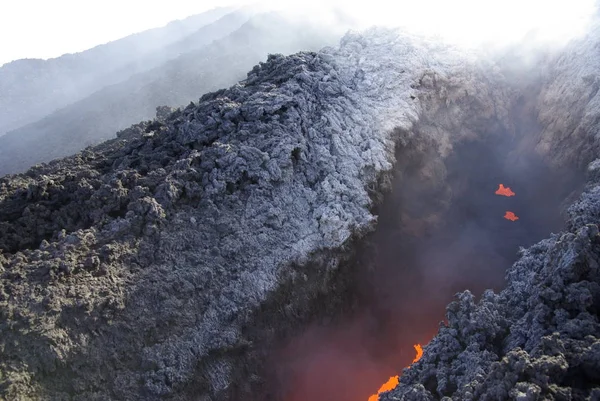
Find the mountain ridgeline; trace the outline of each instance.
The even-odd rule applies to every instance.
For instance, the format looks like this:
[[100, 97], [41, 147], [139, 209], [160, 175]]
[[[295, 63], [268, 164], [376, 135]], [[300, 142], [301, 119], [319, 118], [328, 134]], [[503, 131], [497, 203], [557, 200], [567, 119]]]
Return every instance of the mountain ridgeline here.
[[[115, 132], [141, 120], [153, 118], [157, 106], [163, 105], [180, 106], [198, 99], [201, 94], [231, 85], [242, 79], [250, 68], [271, 53], [289, 54], [302, 50], [316, 50], [339, 41], [339, 28], [323, 28], [308, 22], [292, 21], [278, 13], [261, 13], [249, 7], [225, 13], [221, 8], [162, 28], [167, 33], [152, 31], [101, 46], [85, 52], [47, 61], [25, 60], [8, 64], [0, 69], [0, 85], [8, 86], [1, 100], [11, 107], [2, 108], [4, 115], [0, 116], [4, 129], [14, 128], [0, 139], [0, 175], [21, 172], [35, 164], [70, 155], [88, 146], [113, 137]], [[26, 72], [18, 66], [30, 62], [40, 65], [31, 72]], [[62, 66], [67, 62], [64, 57], [78, 63], [78, 71]], [[19, 85], [16, 76], [31, 76], [34, 81]], [[183, 28], [176, 31], [178, 40], [173, 40], [172, 25]], [[191, 25], [205, 25], [192, 31]], [[135, 46], [138, 52], [127, 52]], [[20, 113], [25, 116], [13, 121]], [[50, 68], [53, 74], [45, 73]], [[136, 47], [138, 42], [145, 44]]]
[[[125, 80], [134, 74], [148, 69], [172, 58], [171, 49], [177, 48], [179, 43], [202, 27], [218, 27], [214, 23], [233, 11], [226, 8], [220, 8], [179, 21], [172, 22], [164, 27], [146, 31], [75, 54], [68, 54], [50, 60], [30, 59], [16, 60], [0, 67], [0, 135], [37, 120], [67, 105], [77, 101], [105, 86]], [[221, 32], [213, 29], [206, 37], [204, 44], [228, 34], [240, 25]]]

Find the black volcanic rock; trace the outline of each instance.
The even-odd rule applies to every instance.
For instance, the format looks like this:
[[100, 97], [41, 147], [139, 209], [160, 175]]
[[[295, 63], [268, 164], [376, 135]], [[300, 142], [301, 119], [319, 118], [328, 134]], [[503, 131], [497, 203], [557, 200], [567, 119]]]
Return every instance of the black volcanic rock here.
[[[25, 174], [0, 179], [1, 282], [0, 365], [2, 394], [10, 399], [27, 395], [32, 398], [117, 399], [155, 399], [201, 388], [212, 397], [225, 391], [236, 378], [239, 363], [236, 356], [254, 348], [243, 327], [251, 326], [254, 313], [284, 287], [303, 285], [308, 299], [329, 286], [350, 238], [373, 228], [376, 218], [369, 212], [378, 183], [392, 168], [396, 128], [409, 129], [418, 116], [417, 86], [433, 71], [422, 64], [422, 58], [436, 54], [438, 82], [452, 83], [477, 75], [475, 63], [457, 58], [454, 49], [430, 44], [392, 32], [373, 30], [367, 35], [347, 34], [340, 48], [288, 56], [275, 55], [252, 69], [243, 83], [204, 96], [196, 103], [165, 117], [137, 124], [117, 134], [116, 138], [66, 159], [33, 168]], [[486, 114], [491, 100], [473, 98], [470, 103]]]
[[[395, 147], [405, 145], [409, 138], [428, 143], [442, 160], [452, 153], [452, 145], [488, 126], [509, 127], [511, 103], [517, 98], [497, 70], [474, 55], [392, 31], [373, 29], [363, 34], [349, 33], [338, 47], [286, 56], [273, 55], [252, 69], [242, 83], [202, 96], [199, 102], [171, 112], [161, 107], [155, 120], [142, 122], [118, 133], [116, 138], [67, 158], [35, 167], [24, 174], [0, 178], [0, 394], [7, 399], [139, 400], [172, 399], [216, 399], [261, 382], [249, 359], [261, 356], [254, 338], [269, 338], [279, 326], [292, 325], [298, 305], [335, 288], [338, 268], [352, 252], [352, 241], [375, 227], [374, 202], [389, 186]], [[545, 394], [589, 393], [596, 376], [597, 291], [598, 192], [595, 166], [589, 188], [571, 210], [570, 231], [531, 248], [509, 273], [510, 287], [498, 296], [488, 291], [478, 304], [468, 292], [449, 308], [449, 323], [426, 349], [424, 358], [402, 377], [402, 385], [384, 398], [429, 399], [456, 394], [457, 400], [470, 394], [523, 397]], [[257, 325], [271, 313], [272, 324]]]

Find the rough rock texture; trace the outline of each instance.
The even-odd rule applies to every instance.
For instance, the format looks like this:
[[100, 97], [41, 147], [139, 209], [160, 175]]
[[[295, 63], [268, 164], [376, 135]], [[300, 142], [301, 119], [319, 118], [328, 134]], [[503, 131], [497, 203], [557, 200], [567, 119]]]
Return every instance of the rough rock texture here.
[[115, 81], [102, 84], [95, 80], [96, 90], [87, 97], [82, 90], [76, 101], [56, 110], [61, 103], [57, 103], [52, 113], [39, 120], [11, 131], [0, 138], [0, 175], [24, 172], [33, 165], [72, 155], [88, 146], [113, 138], [116, 132], [142, 120], [152, 118], [156, 107], [160, 105], [185, 106], [192, 100], [197, 100], [202, 94], [229, 86], [243, 79], [248, 70], [271, 53], [289, 54], [304, 50], [317, 50], [329, 44], [337, 43], [342, 35], [327, 27], [320, 27], [306, 21], [292, 22], [277, 13], [264, 13], [252, 17], [249, 12], [243, 10], [233, 12], [181, 40], [154, 53], [156, 60], [144, 60], [136, 74], [125, 68], [111, 73]]
[[[567, 48], [552, 59], [542, 71], [542, 88], [537, 100], [538, 118], [544, 129], [540, 134], [537, 146], [538, 152], [551, 154], [553, 160], [557, 165], [576, 164], [583, 168], [600, 154], [600, 116], [598, 112], [600, 108], [600, 77], [597, 72], [600, 67], [600, 58], [598, 54], [600, 47], [600, 21], [596, 20], [587, 36], [570, 44]], [[573, 144], [565, 147], [565, 143]]]
[[[354, 236], [372, 228], [376, 220], [370, 211], [372, 193], [380, 191], [380, 179], [392, 168], [396, 127], [407, 132], [422, 110], [419, 96], [448, 85], [463, 82], [482, 94], [490, 92], [488, 82], [472, 79], [479, 67], [471, 58], [443, 46], [433, 45], [392, 32], [374, 30], [364, 35], [348, 34], [339, 48], [288, 56], [270, 56], [267, 62], [256, 66], [241, 85], [203, 96], [200, 102], [156, 121], [141, 123], [119, 133], [118, 138], [69, 158], [32, 169], [27, 174], [0, 179], [0, 278], [0, 391], [7, 399], [155, 399], [167, 396], [184, 398], [190, 386], [212, 396], [228, 389], [236, 354], [252, 346], [241, 333], [256, 310], [285, 284], [313, 274], [301, 268], [321, 256], [320, 286], [338, 266], [337, 252]], [[479, 104], [476, 96], [471, 103], [494, 114], [493, 101]], [[461, 99], [457, 96], [438, 100], [448, 106]]]
[[[515, 96], [492, 66], [467, 53], [390, 31], [372, 30], [362, 34], [346, 34], [338, 49], [328, 48], [316, 53], [305, 52], [287, 57], [274, 55], [251, 71], [243, 83], [202, 97], [199, 102], [169, 114], [161, 108], [158, 119], [138, 124], [119, 133], [117, 138], [72, 157], [34, 168], [25, 174], [0, 178], [0, 394], [7, 399], [64, 399], [83, 400], [128, 399], [216, 399], [240, 382], [253, 381], [252, 372], [243, 377], [237, 372], [240, 359], [258, 346], [245, 333], [281, 288], [302, 287], [308, 299], [324, 288], [335, 286], [334, 275], [353, 239], [374, 228], [373, 201], [385, 188], [394, 162], [394, 150], [411, 136], [420, 135], [444, 158], [458, 139], [472, 137], [482, 125], [509, 127], [508, 111]], [[473, 369], [495, 359], [492, 351], [503, 345], [493, 341], [507, 328], [501, 324], [490, 338], [476, 328], [494, 320], [482, 312], [466, 334], [480, 341], [465, 356]], [[439, 336], [428, 349], [424, 361], [403, 377], [403, 384], [422, 382], [396, 391], [416, 392], [425, 400], [432, 386], [424, 375], [436, 356], [461, 350], [458, 340], [439, 353], [431, 352]], [[586, 215], [575, 221], [573, 239], [563, 240], [562, 246], [585, 246], [595, 234]], [[463, 390], [462, 381], [474, 378], [446, 367], [455, 379], [444, 381], [443, 371], [436, 386], [449, 393]], [[461, 323], [469, 312], [480, 310], [466, 294], [450, 321]], [[509, 344], [520, 344], [528, 352], [527, 330], [510, 336]], [[562, 256], [565, 266], [573, 266], [579, 248], [573, 247]], [[581, 298], [582, 305], [596, 305], [592, 289]], [[560, 301], [560, 288], [538, 296]], [[492, 306], [501, 295], [487, 294], [482, 304]], [[519, 384], [515, 391], [538, 392], [533, 385]], [[565, 310], [577, 312], [576, 299], [569, 299]], [[540, 357], [540, 364], [554, 370], [552, 362]], [[581, 262], [581, 275], [595, 270]], [[541, 306], [540, 319], [553, 311]], [[558, 237], [542, 244], [549, 250]], [[563, 315], [555, 317], [563, 323], [572, 317]], [[522, 297], [535, 296], [521, 287]], [[290, 316], [282, 310], [282, 325]], [[581, 314], [581, 323], [593, 321]], [[530, 353], [530, 362], [541, 355]]]
[[379, 397], [383, 400], [600, 400], [600, 233], [600, 160], [591, 161], [598, 156], [598, 100], [598, 24], [588, 36], [572, 43], [560, 54], [548, 59], [543, 69], [536, 107], [541, 130], [533, 138], [535, 149], [559, 166], [581, 166], [587, 164], [587, 185], [581, 197], [568, 208], [566, 230], [519, 252], [519, 260], [506, 272], [507, 287], [498, 294], [488, 291], [477, 301], [469, 291], [457, 294], [457, 299], [447, 307], [447, 323], [441, 323], [439, 333], [424, 349], [424, 355], [419, 362], [404, 370], [398, 388]]
[[400, 385], [394, 390], [382, 396], [380, 400], [437, 400], [441, 399], [466, 400], [596, 400], [600, 394], [600, 323], [598, 319], [600, 304], [600, 236], [598, 228], [600, 221], [600, 160], [591, 164], [589, 169], [590, 181], [581, 198], [569, 208], [568, 230], [526, 249], [521, 249], [520, 258], [507, 273], [508, 287], [497, 295], [488, 290], [477, 303], [472, 294], [467, 291], [458, 295], [456, 300], [447, 309], [447, 324], [441, 323], [438, 335], [425, 347], [422, 359], [403, 372]]

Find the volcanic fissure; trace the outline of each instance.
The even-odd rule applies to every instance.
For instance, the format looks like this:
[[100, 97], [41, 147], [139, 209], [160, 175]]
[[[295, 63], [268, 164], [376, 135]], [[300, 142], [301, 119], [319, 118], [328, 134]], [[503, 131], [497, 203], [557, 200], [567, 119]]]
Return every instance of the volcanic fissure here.
[[555, 167], [528, 145], [539, 129], [531, 120], [516, 119], [519, 128], [511, 133], [498, 128], [475, 137], [457, 140], [444, 158], [435, 141], [420, 133], [418, 127], [412, 132], [397, 130], [394, 134], [400, 138], [396, 153], [396, 164], [383, 200], [376, 205], [374, 212], [378, 217], [377, 229], [353, 244], [352, 258], [343, 263], [338, 277], [343, 288], [341, 298], [339, 288], [330, 294], [321, 292], [317, 302], [326, 308], [313, 307], [300, 326], [279, 338], [278, 346], [268, 353], [268, 378], [261, 386], [273, 399], [289, 401], [324, 399], [335, 401], [375, 401], [378, 388], [381, 393], [395, 387], [402, 369], [417, 361], [423, 351], [420, 344], [426, 344], [436, 334], [438, 325], [444, 318], [444, 309], [456, 293], [467, 289], [479, 296], [485, 289], [501, 290], [506, 270], [517, 258], [519, 249], [530, 245], [563, 228], [563, 211], [583, 187], [583, 173], [575, 168]]
[[[271, 56], [234, 87], [205, 95], [198, 102], [119, 132], [118, 137], [71, 157], [0, 179], [0, 312], [7, 323], [0, 326], [0, 393], [39, 399], [81, 399], [281, 401], [363, 401], [524, 398], [595, 399], [589, 383], [598, 381], [600, 270], [600, 163], [598, 155], [598, 87], [577, 68], [572, 75], [560, 73], [573, 57], [566, 55], [541, 68], [526, 68], [513, 60], [497, 62], [391, 31], [375, 29], [365, 34], [348, 33], [336, 49]], [[505, 63], [514, 64], [512, 76]]]

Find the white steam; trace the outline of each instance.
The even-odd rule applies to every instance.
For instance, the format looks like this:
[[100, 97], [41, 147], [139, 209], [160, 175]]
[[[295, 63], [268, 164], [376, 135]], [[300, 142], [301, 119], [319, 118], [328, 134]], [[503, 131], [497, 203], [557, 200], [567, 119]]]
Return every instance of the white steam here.
[[524, 39], [547, 44], [563, 44], [587, 31], [588, 25], [595, 11], [595, 0], [498, 0], [494, 1], [478, 0], [371, 0], [365, 1], [319, 0], [287, 1], [269, 0], [261, 3], [267, 8], [282, 11], [301, 17], [309, 17], [317, 21], [333, 25], [342, 13], [351, 18], [353, 27], [360, 29], [375, 25], [401, 27], [412, 33], [430, 36], [436, 36], [445, 41], [462, 46], [473, 47], [486, 45], [499, 46], [512, 45]]
[[515, 44], [525, 37], [529, 43], [538, 42], [562, 44], [586, 31], [587, 25], [595, 9], [595, 0], [359, 0], [172, 0], [168, 2], [149, 2], [142, 0], [111, 0], [84, 2], [77, 0], [32, 0], [25, 2], [7, 2], [0, 15], [0, 37], [7, 40], [0, 41], [0, 64], [24, 57], [56, 57], [64, 53], [81, 51], [146, 29], [161, 26], [172, 20], [200, 13], [219, 6], [263, 4], [263, 10], [283, 11], [299, 18], [308, 18], [315, 23], [342, 33], [351, 28], [360, 29], [376, 25], [403, 27], [412, 33], [438, 36], [445, 41], [469, 47], [491, 45], [495, 47]]

